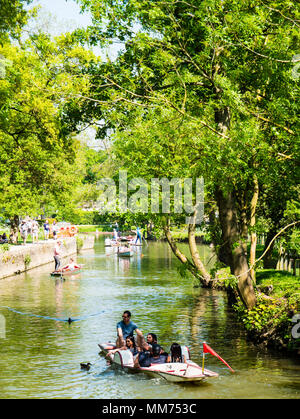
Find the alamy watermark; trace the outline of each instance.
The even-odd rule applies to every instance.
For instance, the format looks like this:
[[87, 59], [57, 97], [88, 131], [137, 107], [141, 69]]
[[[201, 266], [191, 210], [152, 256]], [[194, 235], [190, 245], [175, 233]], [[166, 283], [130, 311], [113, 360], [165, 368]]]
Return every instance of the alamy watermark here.
[[297, 323], [293, 326], [292, 331], [292, 336], [295, 340], [296, 339], [300, 338], [300, 314], [296, 314], [292, 317], [291, 321], [294, 323]]
[[4, 79], [6, 76], [6, 71], [7, 67], [12, 65], [12, 61], [7, 59], [1, 55], [0, 56], [0, 79]]
[[98, 187], [101, 194], [96, 204], [96, 206], [100, 213], [113, 213], [117, 212], [124, 213], [128, 212], [145, 214], [149, 213], [154, 214], [186, 214], [186, 224], [192, 223], [199, 224], [203, 221], [204, 211], [204, 182], [203, 178], [197, 178], [193, 180], [192, 178], [172, 178], [171, 180], [166, 178], [153, 178], [149, 181], [139, 177], [128, 180], [128, 172], [120, 169], [119, 174], [119, 178], [117, 182], [111, 178], [103, 178], [98, 183]]
[[298, 63], [293, 67], [292, 72], [292, 77], [294, 80], [298, 80], [300, 77], [300, 54], [298, 54], [293, 56], [292, 61], [293, 62]]

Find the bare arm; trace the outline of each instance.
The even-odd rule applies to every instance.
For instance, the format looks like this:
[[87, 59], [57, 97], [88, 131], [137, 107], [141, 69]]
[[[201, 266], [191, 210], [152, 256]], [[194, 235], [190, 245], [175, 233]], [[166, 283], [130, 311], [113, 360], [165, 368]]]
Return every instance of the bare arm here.
[[143, 334], [138, 328], [134, 330], [136, 331], [136, 332], [138, 336], [143, 337]]
[[119, 338], [123, 339], [123, 333], [121, 328], [118, 328], [117, 330], [117, 334]]

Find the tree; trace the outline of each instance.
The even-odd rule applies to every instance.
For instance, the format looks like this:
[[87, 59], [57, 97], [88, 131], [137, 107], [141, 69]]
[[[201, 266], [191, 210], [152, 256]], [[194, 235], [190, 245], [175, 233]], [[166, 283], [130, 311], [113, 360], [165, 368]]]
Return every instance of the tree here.
[[70, 198], [71, 192], [85, 175], [84, 164], [79, 160], [81, 144], [74, 139], [61, 121], [62, 105], [70, 95], [85, 91], [88, 81], [82, 74], [78, 77], [77, 71], [81, 72], [94, 58], [92, 54], [75, 44], [67, 34], [53, 42], [48, 35], [33, 34], [21, 47], [7, 43], [0, 49], [0, 53], [11, 63], [6, 69], [5, 77], [0, 79], [0, 175], [1, 213], [11, 220], [11, 240], [15, 243], [17, 235], [18, 218], [27, 214], [37, 215], [41, 213], [44, 206], [50, 204], [61, 205]]
[[32, 2], [32, 0], [1, 0], [0, 7], [0, 44], [8, 41], [9, 36], [18, 36], [20, 33], [20, 31], [27, 21], [29, 13], [23, 6]]
[[[143, 109], [145, 122], [151, 109], [166, 108], [175, 111], [182, 119], [181, 123], [194, 124], [198, 131], [186, 146], [193, 150], [197, 163], [192, 167], [194, 177], [203, 175], [218, 208], [221, 237], [218, 255], [220, 260], [230, 266], [232, 274], [238, 279], [238, 290], [242, 300], [248, 308], [253, 307], [256, 301], [251, 274], [247, 259], [247, 239], [249, 228], [255, 232], [255, 214], [261, 186], [271, 183], [280, 159], [292, 159], [292, 164], [296, 163], [297, 146], [295, 142], [297, 126], [297, 85], [292, 75], [299, 38], [299, 11], [286, 0], [277, 0], [267, 3], [263, 1], [230, 1], [192, 0], [187, 2], [174, 0], [157, 1], [141, 0], [132, 0], [125, 2], [102, 0], [81, 0], [82, 8], [90, 8], [94, 18], [94, 27], [89, 29], [87, 35], [91, 43], [108, 44], [117, 39], [124, 43], [124, 48], [115, 63], [104, 63], [92, 73], [96, 88], [85, 103], [98, 103], [99, 107], [93, 111], [106, 120], [107, 126], [123, 132], [126, 123], [132, 129], [137, 108]], [[82, 38], [82, 31], [76, 35]], [[256, 252], [253, 244], [252, 255]]]

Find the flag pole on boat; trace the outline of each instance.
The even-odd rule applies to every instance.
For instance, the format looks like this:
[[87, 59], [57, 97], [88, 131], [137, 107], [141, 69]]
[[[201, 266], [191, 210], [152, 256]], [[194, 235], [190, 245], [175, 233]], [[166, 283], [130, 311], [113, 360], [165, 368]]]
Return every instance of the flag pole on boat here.
[[227, 366], [230, 370], [230, 371], [234, 373], [235, 372], [224, 359], [221, 358], [210, 346], [205, 343], [207, 342], [203, 342], [203, 356], [202, 371], [203, 374], [204, 370], [204, 359], [205, 353], [209, 353], [214, 356], [216, 357]]
[[204, 376], [204, 370], [205, 356], [204, 348], [204, 344], [206, 344], [206, 342], [203, 342], [203, 350], [202, 365], [202, 373]]

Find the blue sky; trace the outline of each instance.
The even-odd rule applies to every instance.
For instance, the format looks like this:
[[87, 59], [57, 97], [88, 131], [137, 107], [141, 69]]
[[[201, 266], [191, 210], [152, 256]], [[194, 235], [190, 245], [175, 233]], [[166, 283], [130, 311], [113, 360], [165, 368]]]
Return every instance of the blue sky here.
[[[72, 31], [79, 27], [86, 27], [92, 23], [91, 17], [89, 12], [81, 13], [80, 7], [75, 0], [34, 0], [30, 5], [30, 7], [40, 5], [41, 9], [39, 13], [38, 25], [48, 32], [55, 36], [65, 32]], [[97, 47], [92, 48], [94, 53], [101, 56], [105, 59], [107, 54], [112, 61], [116, 58], [120, 45], [116, 44], [112, 44], [107, 50], [101, 50]]]
[[91, 23], [91, 19], [88, 13], [81, 14], [79, 5], [73, 0], [35, 0], [33, 4], [36, 5], [41, 5], [44, 11], [50, 12], [52, 15], [56, 16], [59, 21], [71, 22], [75, 25], [79, 27], [80, 26], [86, 26]]
[[[73, 0], [34, 0], [30, 5], [30, 7], [39, 5], [42, 7], [37, 20], [37, 24], [41, 28], [55, 36], [65, 32], [74, 30], [79, 27], [86, 27], [92, 23], [90, 13], [80, 13], [80, 6]], [[105, 59], [105, 56], [108, 55], [112, 61], [116, 58], [120, 45], [114, 44], [104, 51], [97, 47], [92, 48], [94, 53], [101, 56]], [[85, 131], [87, 144], [91, 147], [96, 149], [103, 148], [103, 144], [100, 142], [94, 139], [95, 131], [91, 128]], [[32, 26], [37, 25], [34, 22]]]

